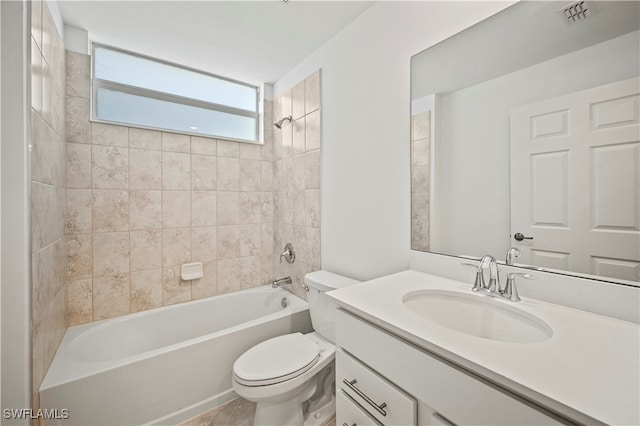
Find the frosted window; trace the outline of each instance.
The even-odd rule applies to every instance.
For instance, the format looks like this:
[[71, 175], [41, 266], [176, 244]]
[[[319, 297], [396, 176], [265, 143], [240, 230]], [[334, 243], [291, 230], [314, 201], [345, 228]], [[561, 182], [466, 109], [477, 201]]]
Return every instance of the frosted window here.
[[96, 119], [136, 126], [148, 127], [229, 138], [256, 141], [258, 117], [257, 110], [257, 91], [256, 87], [188, 69], [98, 45], [94, 45], [93, 61], [94, 81], [94, 115]]
[[97, 116], [103, 120], [190, 133], [194, 133], [246, 140], [256, 140], [256, 119], [198, 107], [159, 100], [108, 89], [99, 88], [96, 93], [97, 101]]

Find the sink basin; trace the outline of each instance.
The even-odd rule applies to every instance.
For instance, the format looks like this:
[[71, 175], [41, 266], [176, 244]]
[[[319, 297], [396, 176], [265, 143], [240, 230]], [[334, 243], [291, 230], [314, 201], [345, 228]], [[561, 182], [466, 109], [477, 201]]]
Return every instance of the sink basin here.
[[477, 337], [511, 343], [531, 343], [545, 341], [553, 335], [553, 331], [549, 325], [535, 316], [515, 307], [508, 306], [487, 296], [475, 294], [467, 294], [443, 290], [421, 290], [408, 293], [403, 297], [403, 303], [411, 311], [423, 318], [446, 328]]

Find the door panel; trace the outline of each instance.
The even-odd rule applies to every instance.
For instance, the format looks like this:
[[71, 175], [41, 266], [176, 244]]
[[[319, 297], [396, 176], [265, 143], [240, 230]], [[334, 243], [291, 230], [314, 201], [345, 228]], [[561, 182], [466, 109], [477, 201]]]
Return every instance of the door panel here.
[[521, 241], [512, 240], [512, 245], [522, 250], [522, 263], [636, 281], [640, 280], [640, 79], [635, 78], [515, 108], [511, 112], [511, 234], [521, 233], [534, 239]]

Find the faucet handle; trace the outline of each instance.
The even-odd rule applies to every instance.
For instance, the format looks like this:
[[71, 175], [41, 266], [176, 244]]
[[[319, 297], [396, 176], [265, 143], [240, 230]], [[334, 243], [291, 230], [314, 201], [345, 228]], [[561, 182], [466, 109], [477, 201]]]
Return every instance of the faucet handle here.
[[502, 292], [502, 296], [507, 299], [513, 302], [517, 302], [521, 300], [518, 294], [515, 281], [516, 277], [521, 277], [530, 280], [536, 279], [536, 277], [532, 275], [524, 273], [507, 273], [507, 282], [504, 291]]
[[515, 260], [515, 258], [519, 257], [521, 254], [521, 252], [518, 248], [512, 247], [507, 251], [505, 262], [506, 265], [513, 265]]
[[466, 262], [462, 262], [461, 265], [468, 268], [472, 268], [476, 269], [476, 275], [474, 283], [472, 290], [475, 291], [480, 291], [486, 288], [484, 280], [482, 262], [476, 265], [471, 263]]

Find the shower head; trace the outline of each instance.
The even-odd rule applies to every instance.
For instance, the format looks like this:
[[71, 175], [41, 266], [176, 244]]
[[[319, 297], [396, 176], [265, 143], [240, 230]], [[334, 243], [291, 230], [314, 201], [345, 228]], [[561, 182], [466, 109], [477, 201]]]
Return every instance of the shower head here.
[[281, 129], [282, 129], [282, 127], [285, 123], [291, 123], [292, 119], [292, 117], [293, 116], [289, 115], [276, 122], [273, 123], [276, 128]]

